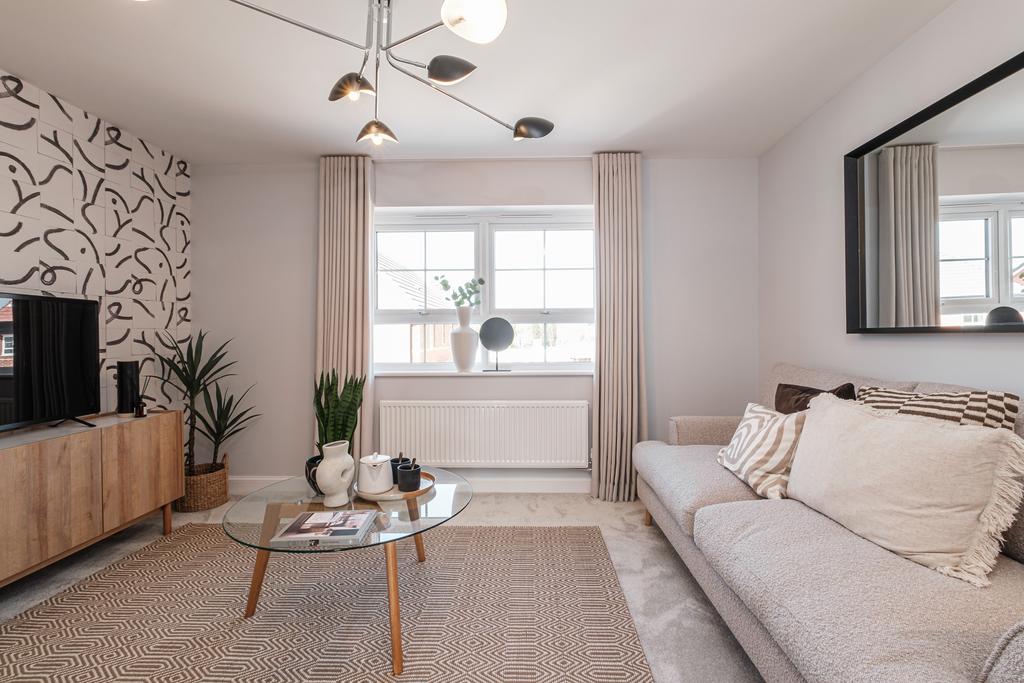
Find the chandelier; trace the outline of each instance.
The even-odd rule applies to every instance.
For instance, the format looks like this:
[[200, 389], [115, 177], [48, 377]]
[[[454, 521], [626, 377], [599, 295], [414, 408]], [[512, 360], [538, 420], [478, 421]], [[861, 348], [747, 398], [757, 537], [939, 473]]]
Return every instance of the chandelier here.
[[[362, 61], [359, 71], [346, 73], [332, 87], [328, 97], [329, 101], [348, 100], [355, 101], [364, 96], [374, 97], [374, 117], [365, 124], [356, 137], [357, 142], [368, 141], [377, 146], [386, 141], [398, 143], [397, 135], [380, 118], [380, 71], [383, 62], [402, 74], [426, 86], [510, 130], [514, 140], [541, 138], [553, 131], [554, 124], [546, 119], [531, 116], [518, 119], [514, 124], [508, 123], [451, 93], [447, 88], [464, 80], [476, 69], [475, 65], [454, 55], [437, 55], [424, 64], [395, 54], [395, 48], [436, 29], [446, 27], [461, 38], [474, 43], [486, 44], [494, 41], [503, 31], [507, 17], [506, 0], [443, 0], [439, 21], [401, 38], [392, 39], [392, 16], [396, 0], [369, 0], [364, 45], [244, 0], [228, 0], [236, 4], [362, 51]], [[367, 68], [371, 63], [372, 52], [373, 83], [366, 77]]]

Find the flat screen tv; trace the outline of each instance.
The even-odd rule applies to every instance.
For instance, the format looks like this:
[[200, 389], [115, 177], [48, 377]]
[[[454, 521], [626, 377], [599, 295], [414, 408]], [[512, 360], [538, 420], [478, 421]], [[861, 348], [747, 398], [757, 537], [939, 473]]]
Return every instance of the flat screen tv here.
[[98, 413], [100, 409], [100, 377], [98, 315], [98, 303], [94, 301], [0, 292], [0, 420], [0, 432], [44, 421], [58, 421]]

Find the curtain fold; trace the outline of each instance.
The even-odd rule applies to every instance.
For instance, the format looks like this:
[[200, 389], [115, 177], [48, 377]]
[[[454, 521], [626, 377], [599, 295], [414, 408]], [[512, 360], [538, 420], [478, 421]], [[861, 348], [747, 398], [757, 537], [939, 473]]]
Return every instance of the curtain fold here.
[[333, 156], [321, 158], [320, 164], [316, 357], [316, 373], [336, 369], [342, 379], [348, 374], [367, 377], [360, 417], [351, 448], [354, 457], [369, 454], [373, 445], [373, 396], [370, 313], [369, 307], [370, 247], [373, 213], [373, 161], [367, 156]]
[[593, 160], [596, 270], [596, 349], [592, 422], [592, 496], [609, 501], [627, 501], [636, 498], [636, 472], [632, 459], [633, 444], [645, 439], [647, 419], [644, 368], [642, 275], [641, 154], [629, 152], [595, 153]]
[[879, 154], [878, 169], [878, 324], [882, 327], [937, 326], [940, 319], [938, 224], [937, 146], [933, 145], [903, 145], [883, 148]]

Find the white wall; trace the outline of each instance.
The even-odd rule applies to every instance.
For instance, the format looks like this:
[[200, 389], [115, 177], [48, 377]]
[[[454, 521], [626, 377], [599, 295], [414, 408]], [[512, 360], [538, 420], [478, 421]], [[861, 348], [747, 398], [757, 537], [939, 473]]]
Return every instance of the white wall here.
[[644, 164], [645, 339], [648, 384], [649, 438], [667, 439], [667, 419], [677, 415], [741, 415], [746, 402], [757, 398], [757, 258], [758, 228], [757, 205], [758, 172], [756, 160], [652, 159]]
[[1010, 146], [977, 147], [965, 148], [939, 148], [938, 153], [938, 183], [940, 196], [1011, 193], [1024, 193], [1024, 146]]
[[311, 408], [315, 348], [317, 201], [318, 169], [315, 164], [198, 167], [193, 170], [193, 222], [204, 227], [202, 236], [196, 229], [193, 253], [193, 289], [207, 298], [194, 308], [194, 329], [209, 329], [213, 340], [231, 339], [230, 356], [238, 361], [231, 385], [238, 391], [256, 382], [249, 398], [263, 416], [229, 444], [231, 476], [268, 476], [301, 473], [304, 460], [312, 453], [313, 427]]
[[[251, 396], [264, 416], [233, 444], [232, 476], [252, 478], [297, 474], [311, 446], [310, 388], [314, 371], [317, 204], [317, 167], [310, 164], [197, 167], [193, 182], [196, 245], [193, 286], [197, 293], [196, 326], [211, 329], [217, 338], [233, 337], [233, 356], [239, 360], [237, 387], [258, 383]], [[666, 438], [669, 415], [735, 413], [756, 393], [757, 164], [755, 160], [654, 160], [644, 161], [644, 252], [651, 437]], [[592, 202], [590, 159], [498, 162], [392, 162], [376, 164], [376, 197], [380, 206], [560, 204], [584, 204]], [[375, 399], [592, 399], [592, 378], [578, 376], [494, 377], [383, 376], [376, 379]], [[504, 473], [514, 487], [541, 487], [541, 472]], [[555, 475], [568, 490], [588, 490], [579, 472]]]
[[842, 155], [1019, 52], [1022, 47], [1020, 27], [1024, 21], [1024, 4], [1016, 0], [959, 0], [785, 137], [760, 159], [759, 322], [760, 371], [763, 378], [773, 363], [785, 360], [893, 377], [944, 381], [1024, 391], [1024, 375], [1020, 374], [1021, 337], [1017, 335], [845, 335], [844, 230]]

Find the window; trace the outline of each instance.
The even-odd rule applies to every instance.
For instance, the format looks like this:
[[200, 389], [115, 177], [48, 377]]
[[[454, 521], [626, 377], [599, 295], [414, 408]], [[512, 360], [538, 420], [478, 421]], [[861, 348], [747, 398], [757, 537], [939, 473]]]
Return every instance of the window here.
[[1024, 309], [1024, 202], [1017, 198], [1004, 196], [994, 201], [980, 201], [972, 203], [959, 196], [955, 202], [944, 200], [940, 208], [939, 237], [939, 284], [941, 303], [941, 325], [983, 325], [988, 311], [1001, 304]]
[[[512, 346], [499, 354], [501, 364], [537, 370], [592, 369], [594, 354], [594, 261], [593, 216], [590, 207], [534, 207], [527, 210], [481, 209], [433, 210], [378, 209], [375, 215], [373, 345], [376, 370], [451, 370], [449, 334], [455, 323], [454, 310], [435, 278], [445, 275], [454, 285], [478, 276], [485, 279], [480, 306], [473, 312], [473, 327], [496, 315], [510, 320], [516, 333]], [[478, 368], [494, 363], [494, 354], [481, 347]]]
[[14, 335], [4, 335], [2, 338], [2, 350], [0, 350], [0, 355], [5, 356], [14, 356]]

